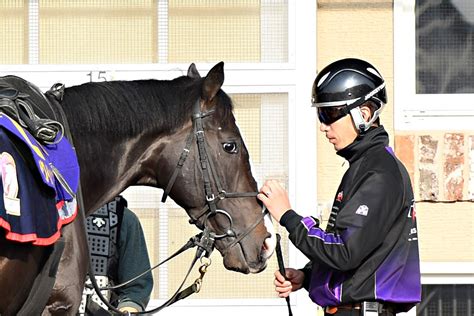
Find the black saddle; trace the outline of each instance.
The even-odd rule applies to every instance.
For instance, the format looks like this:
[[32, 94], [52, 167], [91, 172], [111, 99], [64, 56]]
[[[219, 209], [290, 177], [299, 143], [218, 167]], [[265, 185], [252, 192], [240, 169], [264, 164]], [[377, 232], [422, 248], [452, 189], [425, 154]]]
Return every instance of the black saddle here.
[[[25, 128], [39, 141], [46, 144], [50, 144], [55, 143], [61, 140], [64, 130], [62, 124], [56, 120], [56, 114], [52, 105], [42, 92], [35, 86], [29, 82], [17, 76], [0, 77], [0, 111], [5, 113]], [[56, 98], [61, 98], [65, 86], [56, 84], [50, 90], [52, 95]]]
[[0, 86], [0, 98], [3, 98], [16, 99], [19, 93], [19, 91], [13, 88], [8, 87]]

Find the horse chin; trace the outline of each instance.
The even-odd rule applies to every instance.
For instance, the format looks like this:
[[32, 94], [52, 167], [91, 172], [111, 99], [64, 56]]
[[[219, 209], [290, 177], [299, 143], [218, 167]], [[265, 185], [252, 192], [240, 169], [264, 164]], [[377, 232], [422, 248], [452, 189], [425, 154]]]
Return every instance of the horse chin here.
[[[224, 256], [223, 264], [226, 269], [237, 272], [245, 274], [254, 273], [258, 273], [265, 269], [266, 265], [266, 261], [259, 263], [253, 264], [246, 261], [245, 257], [239, 247], [239, 251], [235, 251]], [[238, 254], [235, 253], [238, 252]]]
[[258, 260], [249, 260], [243, 250], [240, 244], [235, 245], [232, 250], [226, 252], [223, 259], [223, 262], [226, 269], [237, 272], [247, 274], [251, 273], [254, 274], [262, 272], [266, 268], [267, 264], [267, 260], [271, 255], [273, 251], [268, 248], [271, 244], [270, 239], [272, 238], [266, 238], [263, 243], [260, 253], [256, 256]]

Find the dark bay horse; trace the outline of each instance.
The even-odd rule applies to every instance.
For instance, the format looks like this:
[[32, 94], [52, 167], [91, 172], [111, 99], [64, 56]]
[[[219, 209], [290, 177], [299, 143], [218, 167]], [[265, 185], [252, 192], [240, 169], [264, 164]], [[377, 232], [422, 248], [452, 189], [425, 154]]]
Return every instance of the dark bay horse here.
[[[166, 189], [171, 178], [176, 177], [169, 189], [169, 196], [188, 213], [198, 227], [208, 226], [215, 230], [229, 227], [230, 219], [234, 233], [216, 240], [215, 246], [223, 256], [223, 262], [227, 269], [245, 273], [258, 273], [266, 267], [266, 261], [273, 251], [272, 235], [266, 228], [262, 220], [262, 209], [255, 197], [249, 196], [226, 198], [226, 192], [257, 192], [257, 185], [251, 173], [248, 153], [233, 116], [231, 99], [221, 88], [224, 81], [223, 62], [214, 66], [205, 77], [201, 77], [193, 63], [189, 68], [187, 75], [171, 80], [116, 81], [91, 83], [66, 88], [61, 105], [67, 118], [78, 157], [85, 212], [89, 214], [131, 185], [144, 185]], [[43, 315], [74, 315], [78, 308], [87, 271], [87, 249], [82, 217], [78, 216], [72, 223], [64, 227], [62, 233], [66, 243], [60, 262], [55, 284]], [[16, 243], [0, 238], [0, 315], [15, 315], [25, 301], [34, 279], [47, 257], [47, 247], [37, 247], [27, 244]], [[202, 133], [209, 160], [213, 166], [210, 185], [206, 189], [203, 183], [204, 174], [196, 140], [190, 144], [189, 154], [183, 165], [175, 171], [178, 161], [189, 138], [193, 134], [194, 122], [199, 116], [202, 127]], [[217, 210], [225, 210], [225, 216], [208, 217], [202, 215], [209, 198], [215, 198]], [[197, 105], [199, 113], [192, 111]], [[58, 117], [52, 110], [50, 115]], [[210, 196], [209, 189], [216, 195]]]

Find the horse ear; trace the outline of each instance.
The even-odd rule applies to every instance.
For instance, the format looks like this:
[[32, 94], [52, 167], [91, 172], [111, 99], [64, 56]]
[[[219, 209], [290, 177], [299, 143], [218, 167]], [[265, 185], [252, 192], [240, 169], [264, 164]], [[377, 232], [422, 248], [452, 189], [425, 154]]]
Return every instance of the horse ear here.
[[188, 69], [187, 74], [187, 76], [196, 79], [201, 78], [201, 77], [194, 63], [191, 63], [191, 64]]
[[224, 80], [224, 62], [221, 61], [212, 68], [208, 73], [204, 80], [202, 88], [202, 97], [205, 101], [209, 101], [213, 99], [223, 84]]

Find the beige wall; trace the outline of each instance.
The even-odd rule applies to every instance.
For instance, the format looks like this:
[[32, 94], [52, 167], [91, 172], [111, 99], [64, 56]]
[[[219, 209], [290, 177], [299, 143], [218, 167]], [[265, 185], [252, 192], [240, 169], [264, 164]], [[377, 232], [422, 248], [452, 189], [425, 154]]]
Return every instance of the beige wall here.
[[[458, 150], [463, 156], [461, 181], [463, 181], [462, 196], [448, 199], [451, 193], [449, 185], [443, 182], [447, 175], [445, 171], [449, 156], [436, 159], [432, 168], [438, 172], [440, 194], [436, 200], [423, 202], [426, 191], [431, 189], [435, 184], [420, 178], [420, 170], [424, 168], [423, 161], [419, 156], [423, 149], [420, 144], [422, 135], [436, 135], [439, 147], [457, 147], [448, 136], [450, 131], [437, 134], [431, 131], [394, 131], [394, 114], [393, 91], [394, 85], [393, 66], [394, 62], [393, 31], [393, 1], [383, 0], [318, 0], [317, 25], [317, 60], [318, 70], [334, 60], [346, 57], [358, 57], [369, 61], [380, 71], [386, 80], [389, 102], [382, 115], [382, 123], [390, 134], [391, 143], [411, 173], [415, 191], [415, 199], [419, 201], [417, 205], [421, 260], [425, 262], [465, 262], [474, 261], [474, 206], [471, 193], [473, 166], [474, 151], [468, 143], [474, 132], [466, 131], [459, 133], [464, 140], [463, 147]], [[327, 219], [331, 203], [340, 180], [347, 166], [343, 159], [335, 155], [333, 148], [318, 130], [317, 166], [318, 172], [318, 204], [323, 213], [323, 219]], [[406, 139], [413, 139], [412, 147], [406, 147]], [[395, 135], [400, 142], [395, 144]]]
[[[354, 57], [364, 59], [370, 62], [379, 70], [386, 80], [389, 101], [381, 117], [382, 122], [393, 140], [393, 28], [392, 1], [376, 1], [319, 0], [317, 15], [317, 64], [318, 70], [335, 60], [347, 57]], [[317, 139], [318, 143], [317, 157], [318, 165], [318, 201], [325, 206], [323, 211], [327, 212], [329, 208], [326, 203], [331, 203], [340, 180], [347, 166], [342, 158], [335, 155], [333, 146], [329, 144], [323, 134], [317, 130], [318, 135]], [[328, 219], [326, 212], [322, 217]]]

